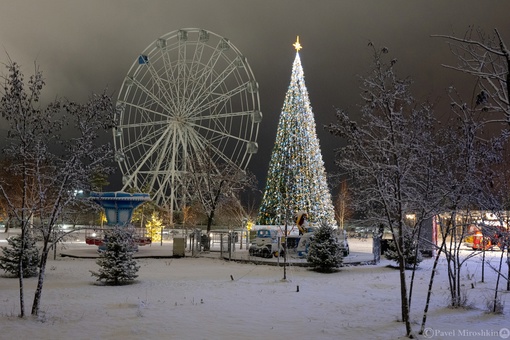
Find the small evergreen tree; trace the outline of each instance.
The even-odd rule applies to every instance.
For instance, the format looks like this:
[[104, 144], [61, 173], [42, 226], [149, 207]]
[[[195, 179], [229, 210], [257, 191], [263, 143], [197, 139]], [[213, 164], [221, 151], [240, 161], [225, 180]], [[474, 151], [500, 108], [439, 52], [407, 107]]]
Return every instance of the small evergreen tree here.
[[336, 268], [341, 267], [343, 263], [343, 258], [340, 244], [336, 236], [336, 231], [329, 225], [323, 223], [315, 233], [311, 239], [307, 257], [307, 261], [313, 265], [318, 272], [331, 272]]
[[[418, 266], [423, 259], [421, 252], [417, 251], [417, 247], [418, 243], [417, 241], [410, 232], [405, 232], [403, 240], [403, 249], [402, 251], [405, 262], [405, 269], [412, 269], [415, 264]], [[399, 259], [397, 249], [394, 241], [393, 240], [388, 243], [388, 249], [384, 254], [387, 259], [392, 260], [398, 263]]]
[[93, 276], [97, 277], [97, 281], [103, 281], [108, 285], [119, 285], [127, 283], [134, 280], [138, 276], [137, 273], [140, 267], [133, 258], [134, 251], [136, 246], [133, 241], [132, 235], [127, 231], [123, 230], [120, 228], [115, 228], [106, 232], [105, 243], [106, 248], [101, 254], [99, 258], [96, 262], [100, 267], [99, 272], [91, 271], [92, 275]]
[[6, 272], [16, 277], [20, 278], [20, 253], [22, 257], [23, 276], [24, 278], [36, 276], [38, 272], [39, 256], [39, 251], [35, 243], [35, 239], [27, 232], [25, 239], [23, 252], [21, 251], [22, 245], [22, 240], [21, 235], [10, 236], [7, 240], [9, 247], [2, 247], [2, 256], [0, 256], [0, 268]]

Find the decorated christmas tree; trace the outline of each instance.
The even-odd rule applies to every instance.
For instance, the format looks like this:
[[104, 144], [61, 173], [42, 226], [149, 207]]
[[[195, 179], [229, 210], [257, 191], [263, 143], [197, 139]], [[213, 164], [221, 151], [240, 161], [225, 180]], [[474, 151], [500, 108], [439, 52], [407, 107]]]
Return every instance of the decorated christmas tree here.
[[285, 99], [279, 121], [275, 143], [271, 157], [265, 190], [258, 218], [258, 224], [265, 225], [283, 225], [286, 220], [292, 224], [294, 218], [299, 211], [305, 212], [310, 223], [324, 222], [331, 225], [335, 224], [334, 215], [334, 209], [328, 185], [319, 143], [316, 133], [316, 125], [304, 79], [304, 74], [299, 54], [300, 47], [299, 36], [294, 46], [297, 50], [292, 70], [291, 81]]

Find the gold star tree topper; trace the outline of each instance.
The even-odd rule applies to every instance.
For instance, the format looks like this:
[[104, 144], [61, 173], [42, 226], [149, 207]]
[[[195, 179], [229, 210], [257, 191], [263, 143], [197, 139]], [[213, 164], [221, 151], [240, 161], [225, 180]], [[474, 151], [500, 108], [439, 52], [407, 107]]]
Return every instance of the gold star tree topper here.
[[299, 36], [297, 36], [297, 40], [296, 41], [293, 45], [295, 48], [298, 53], [301, 48], [302, 50], [302, 46], [299, 41]]

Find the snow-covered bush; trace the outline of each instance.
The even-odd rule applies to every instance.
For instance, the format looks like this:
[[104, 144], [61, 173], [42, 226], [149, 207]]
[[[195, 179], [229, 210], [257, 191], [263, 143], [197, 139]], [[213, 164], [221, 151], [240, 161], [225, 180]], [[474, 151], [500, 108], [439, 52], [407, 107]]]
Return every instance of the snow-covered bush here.
[[505, 302], [500, 298], [502, 297], [499, 297], [495, 299], [489, 297], [486, 301], [486, 309], [487, 313], [498, 314], [504, 314], [504, 310]]
[[6, 272], [16, 277], [20, 277], [20, 270], [19, 266], [20, 260], [20, 253], [22, 256], [23, 278], [32, 277], [37, 275], [39, 262], [39, 251], [36, 245], [35, 239], [27, 233], [23, 247], [25, 251], [21, 252], [22, 244], [22, 240], [21, 235], [16, 235], [12, 236], [7, 239], [8, 247], [2, 247], [2, 256], [0, 256], [0, 268]]
[[324, 272], [331, 272], [335, 269], [342, 266], [343, 260], [341, 245], [336, 236], [336, 232], [330, 225], [322, 224], [314, 234], [311, 239], [307, 257], [307, 262], [311, 263], [317, 271]]
[[[421, 252], [417, 250], [417, 246], [418, 242], [414, 239], [412, 234], [406, 231], [403, 238], [403, 255], [405, 262], [405, 268], [409, 269], [413, 268], [416, 263], [417, 267], [423, 259]], [[388, 243], [388, 250], [383, 254], [387, 259], [395, 261], [398, 264], [399, 259], [396, 245], [393, 240]]]
[[106, 232], [105, 239], [105, 245], [106, 249], [102, 251], [99, 258], [96, 262], [100, 267], [98, 272], [91, 271], [92, 275], [97, 277], [97, 281], [103, 281], [108, 285], [119, 285], [128, 283], [138, 277], [137, 273], [140, 267], [133, 258], [136, 245], [134, 244], [132, 234], [120, 228], [114, 228]]

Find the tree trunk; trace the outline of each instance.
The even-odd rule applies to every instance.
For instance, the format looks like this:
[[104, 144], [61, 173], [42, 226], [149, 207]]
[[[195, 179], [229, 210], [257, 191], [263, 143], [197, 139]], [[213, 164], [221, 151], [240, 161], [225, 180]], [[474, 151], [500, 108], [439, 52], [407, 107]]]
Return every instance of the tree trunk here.
[[509, 245], [510, 241], [509, 243], [508, 236], [506, 241], [507, 259], [507, 283], [506, 290], [509, 291], [510, 291], [510, 248], [509, 250], [510, 244]]
[[49, 254], [48, 243], [45, 239], [41, 256], [40, 267], [37, 286], [36, 290], [34, 294], [34, 298], [31, 313], [34, 316], [38, 316], [40, 307], [42, 293], [44, 280], [45, 276], [45, 271], [47, 260]]
[[401, 292], [401, 306], [402, 320], [405, 324], [406, 330], [406, 336], [410, 337], [412, 333], [412, 329], [410, 321], [410, 315], [408, 295], [407, 291], [406, 274], [406, 268], [405, 259], [403, 253], [403, 235], [402, 231], [399, 231], [399, 241], [400, 245], [399, 256], [399, 269]]
[[25, 243], [25, 234], [24, 228], [22, 228], [21, 237], [21, 247], [19, 251], [20, 252], [19, 257], [19, 261], [18, 265], [19, 271], [19, 277], [20, 307], [20, 317], [24, 317], [25, 315], [24, 291], [24, 281], [23, 262]]
[[438, 265], [442, 250], [444, 249], [445, 245], [445, 240], [444, 237], [441, 245], [436, 255], [432, 269], [431, 276], [429, 282], [427, 294], [425, 307], [424, 309], [420, 333], [421, 335], [424, 332], [427, 319], [428, 312], [432, 293], [432, 289], [436, 271]]
[[404, 263], [401, 262], [399, 266], [400, 275], [401, 293], [401, 305], [403, 322], [405, 323], [406, 331], [406, 336], [411, 337], [412, 335], [412, 329], [410, 321], [410, 312], [409, 308], [407, 291], [406, 280], [406, 276]]
[[208, 221], [206, 230], [207, 234], [209, 234], [211, 230], [214, 217], [215, 213], [215, 207], [211, 210], [208, 216]]
[[5, 225], [5, 227], [4, 232], [7, 233], [8, 233], [9, 229], [10, 229], [11, 217], [12, 216], [9, 216]]
[[214, 216], [216, 207], [218, 202], [221, 195], [221, 193], [222, 187], [225, 181], [226, 180], [222, 179], [219, 184], [218, 189], [213, 199], [211, 206], [211, 210], [208, 219], [207, 229], [206, 231], [207, 235], [207, 239], [206, 246], [203, 248], [206, 250], [210, 250], [210, 242], [209, 237], [212, 226]]
[[481, 278], [481, 282], [484, 283], [485, 281], [485, 247], [483, 237], [482, 238], [482, 263]]
[[391, 232], [392, 230], [393, 240], [396, 246], [396, 250], [398, 255], [399, 273], [400, 281], [401, 303], [401, 313], [402, 321], [405, 325], [406, 329], [406, 336], [412, 337], [412, 329], [410, 321], [410, 314], [406, 278], [406, 265], [404, 253], [403, 230], [403, 226], [401, 222], [398, 228], [398, 234], [393, 227], [390, 225]]
[[[417, 243], [417, 244], [414, 255], [415, 256], [415, 260], [413, 265], [412, 274], [410, 282], [409, 293], [409, 309], [411, 309], [412, 303], [412, 297], [414, 282], [416, 271], [416, 270], [418, 263], [416, 259], [418, 258], [418, 255], [420, 251], [420, 240], [423, 222], [424, 221], [420, 221], [416, 237]], [[414, 237], [414, 231], [413, 233], [413, 239]]]
[[455, 306], [459, 307], [464, 303], [463, 300], [461, 286], [461, 268], [462, 264], [460, 256], [460, 251], [461, 241], [460, 243], [461, 238], [456, 238], [455, 254], [456, 260], [456, 267], [457, 271], [456, 274], [457, 282], [456, 289], [457, 301], [457, 305]]
[[504, 254], [504, 249], [502, 249], [502, 251], [500, 259], [499, 266], [497, 274], [497, 278], [496, 283], [494, 297], [493, 302], [493, 306], [492, 312], [495, 313], [496, 313], [498, 302], [498, 295], [499, 285], [500, 279], [502, 275], [502, 266]]
[[215, 206], [208, 216], [208, 221], [206, 231], [207, 239], [204, 245], [203, 246], [205, 251], [209, 251], [210, 249], [210, 241], [209, 237], [212, 226], [212, 224], [215, 212]]

